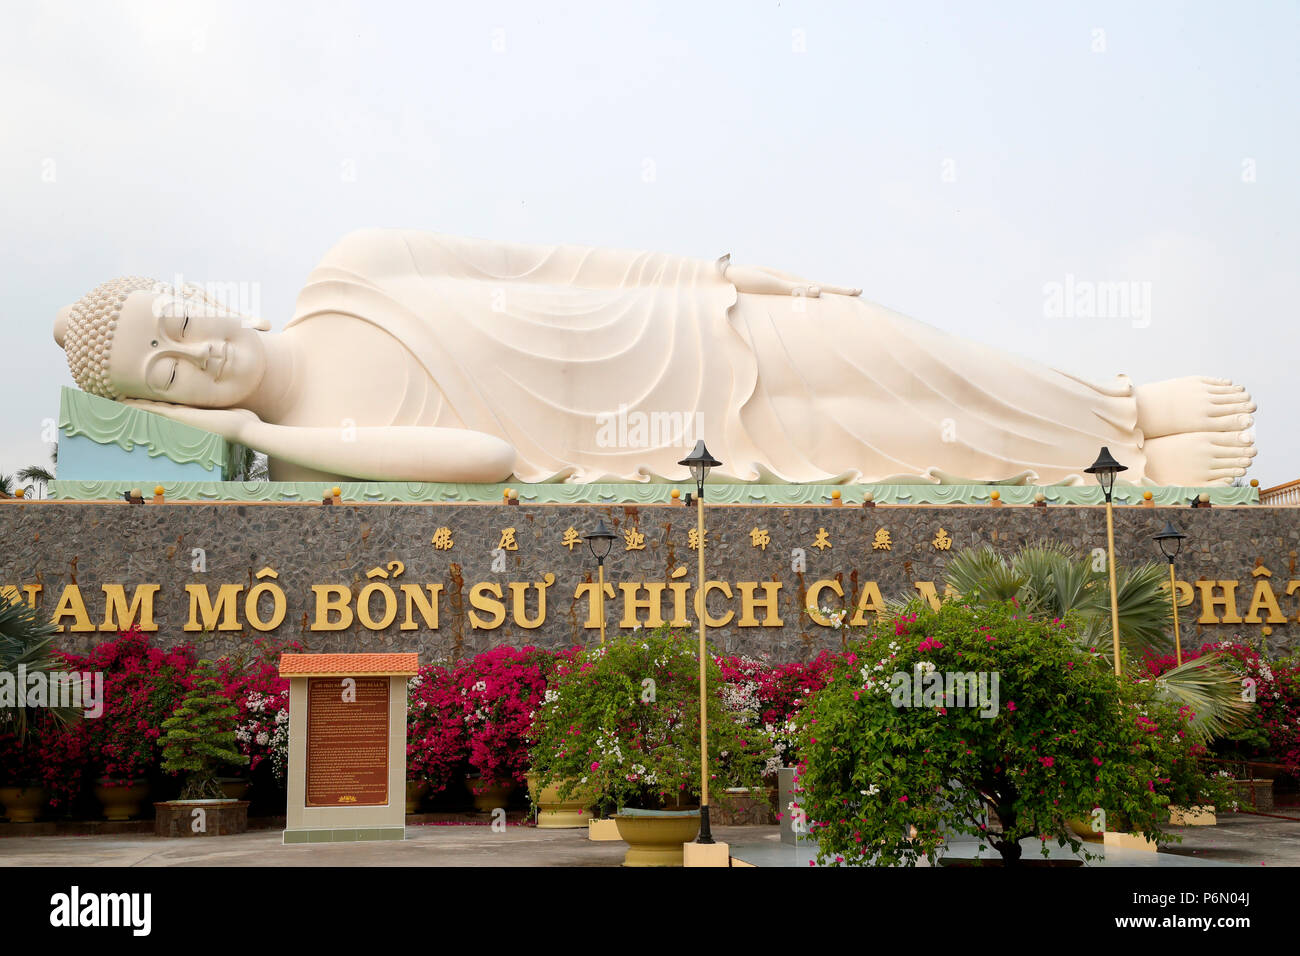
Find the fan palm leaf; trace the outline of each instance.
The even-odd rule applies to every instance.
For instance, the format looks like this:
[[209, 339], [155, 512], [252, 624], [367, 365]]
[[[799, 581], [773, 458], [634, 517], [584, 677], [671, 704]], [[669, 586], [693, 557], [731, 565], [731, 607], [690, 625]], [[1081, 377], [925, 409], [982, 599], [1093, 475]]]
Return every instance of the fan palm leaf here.
[[1163, 673], [1155, 682], [1155, 693], [1176, 705], [1188, 707], [1194, 715], [1189, 723], [1189, 728], [1202, 742], [1221, 736], [1242, 722], [1249, 709], [1249, 703], [1242, 699], [1242, 683], [1240, 675], [1224, 664], [1219, 653], [1215, 652], [1188, 661]]
[[991, 547], [986, 546], [976, 549], [967, 549], [960, 552], [949, 561], [945, 570], [945, 583], [961, 594], [983, 602], [1001, 602], [1020, 598], [1026, 579], [1022, 574], [1018, 573]]
[[41, 488], [42, 495], [50, 482], [56, 479], [51, 471], [40, 465], [30, 465], [16, 471], [17, 480], [28, 482]]

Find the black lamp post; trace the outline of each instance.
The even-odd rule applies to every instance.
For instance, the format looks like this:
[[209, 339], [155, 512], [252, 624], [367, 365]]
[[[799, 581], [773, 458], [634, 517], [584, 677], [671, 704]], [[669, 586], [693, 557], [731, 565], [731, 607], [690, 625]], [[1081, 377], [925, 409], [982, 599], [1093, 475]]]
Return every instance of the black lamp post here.
[[714, 844], [710, 829], [708, 791], [709, 780], [707, 735], [706, 650], [706, 625], [707, 609], [704, 598], [705, 566], [704, 484], [710, 470], [722, 464], [710, 454], [701, 438], [687, 458], [678, 463], [687, 467], [696, 483], [697, 498], [697, 546], [699, 557], [698, 623], [699, 629], [700, 744], [701, 754], [701, 825], [697, 842], [703, 844]]
[[1175, 569], [1175, 559], [1180, 551], [1182, 542], [1187, 536], [1171, 523], [1167, 522], [1163, 530], [1153, 537], [1168, 560], [1170, 576], [1170, 592], [1175, 635], [1177, 664], [1181, 666], [1181, 644], [1178, 613], [1178, 600]]
[[1103, 446], [1096, 461], [1092, 465], [1085, 469], [1086, 473], [1093, 474], [1097, 477], [1107, 503], [1111, 502], [1116, 475], [1122, 471], [1127, 470], [1127, 466], [1120, 464], [1110, 453], [1108, 447]]
[[602, 646], [605, 641], [605, 588], [603, 570], [604, 561], [609, 554], [616, 536], [605, 524], [603, 518], [598, 520], [597, 528], [584, 536], [589, 550], [598, 563], [598, 589], [600, 640]]
[[1103, 446], [1097, 460], [1084, 471], [1095, 475], [1101, 486], [1105, 500], [1107, 528], [1109, 581], [1112, 617], [1114, 671], [1117, 676], [1122, 674], [1120, 649], [1119, 624], [1115, 567], [1112, 496], [1116, 475], [1127, 468], [1114, 459], [1107, 447]]

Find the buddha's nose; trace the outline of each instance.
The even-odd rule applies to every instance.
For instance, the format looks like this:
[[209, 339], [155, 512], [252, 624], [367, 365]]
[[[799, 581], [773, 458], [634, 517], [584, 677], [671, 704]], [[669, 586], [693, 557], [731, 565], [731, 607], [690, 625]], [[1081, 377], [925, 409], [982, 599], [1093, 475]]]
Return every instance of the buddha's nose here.
[[212, 354], [212, 345], [207, 343], [200, 345], [184, 345], [178, 344], [170, 346], [168, 351], [182, 355], [201, 369], [206, 369]]

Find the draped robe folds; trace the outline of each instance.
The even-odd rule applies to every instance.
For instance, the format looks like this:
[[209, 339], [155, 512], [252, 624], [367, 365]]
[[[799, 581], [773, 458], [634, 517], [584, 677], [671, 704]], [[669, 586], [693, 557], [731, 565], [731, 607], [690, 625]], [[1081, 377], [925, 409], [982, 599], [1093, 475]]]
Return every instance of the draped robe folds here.
[[677, 463], [700, 437], [723, 463], [716, 480], [784, 482], [907, 481], [1026, 481], [1075, 484], [1102, 444], [1131, 467], [1125, 478], [1140, 481], [1146, 468], [1132, 385], [1121, 375], [1113, 385], [1097, 385], [990, 348], [962, 340], [857, 297], [832, 295], [810, 298], [737, 292], [712, 260], [643, 252], [501, 243], [402, 230], [363, 230], [343, 238], [312, 273], [300, 295], [291, 327], [325, 314], [350, 316], [382, 329], [401, 342], [443, 400], [417, 420], [359, 423], [464, 427], [498, 436], [517, 449], [515, 476], [521, 481], [678, 480], [684, 471]]

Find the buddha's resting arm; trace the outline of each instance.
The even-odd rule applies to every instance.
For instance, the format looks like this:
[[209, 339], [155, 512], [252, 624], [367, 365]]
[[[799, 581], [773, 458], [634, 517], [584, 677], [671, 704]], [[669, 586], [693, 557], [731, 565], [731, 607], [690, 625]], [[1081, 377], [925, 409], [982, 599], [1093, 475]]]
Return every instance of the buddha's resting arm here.
[[324, 472], [369, 480], [491, 483], [506, 480], [513, 472], [516, 451], [506, 442], [489, 434], [463, 429], [426, 426], [389, 426], [344, 428], [271, 425], [245, 409], [207, 409], [130, 399], [128, 404], [212, 432], [265, 453], [268, 457]]
[[725, 278], [733, 284], [738, 292], [754, 294], [799, 295], [818, 297], [822, 294], [860, 295], [861, 289], [814, 283], [801, 277], [770, 268], [733, 264], [726, 256], [720, 264]]

